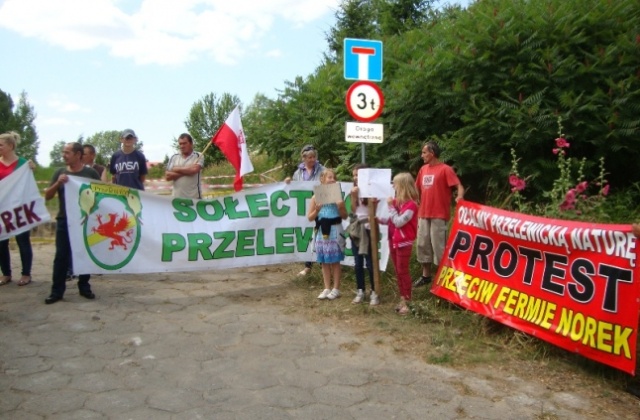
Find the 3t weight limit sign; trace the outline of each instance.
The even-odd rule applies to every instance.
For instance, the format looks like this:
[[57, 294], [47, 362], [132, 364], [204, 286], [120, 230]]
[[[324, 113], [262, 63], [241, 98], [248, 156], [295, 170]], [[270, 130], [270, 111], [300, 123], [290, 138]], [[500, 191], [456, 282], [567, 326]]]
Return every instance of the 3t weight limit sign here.
[[349, 89], [346, 96], [346, 106], [351, 116], [357, 120], [363, 122], [369, 122], [373, 121], [381, 115], [384, 104], [384, 98], [381, 89], [374, 83], [367, 81], [356, 81]]

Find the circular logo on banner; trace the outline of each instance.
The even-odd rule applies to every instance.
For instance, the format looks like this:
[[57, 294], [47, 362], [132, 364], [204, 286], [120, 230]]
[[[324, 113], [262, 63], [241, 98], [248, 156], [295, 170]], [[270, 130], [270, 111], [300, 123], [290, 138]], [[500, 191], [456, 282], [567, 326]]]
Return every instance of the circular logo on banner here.
[[346, 106], [351, 116], [357, 120], [363, 122], [371, 122], [378, 118], [382, 112], [384, 104], [384, 98], [381, 89], [375, 83], [368, 81], [357, 81], [351, 85], [346, 96]]
[[117, 270], [127, 265], [136, 253], [141, 237], [141, 214], [142, 206], [138, 191], [125, 187], [97, 184], [91, 184], [80, 187], [79, 202], [81, 210], [85, 248], [93, 262], [100, 267], [107, 270]]

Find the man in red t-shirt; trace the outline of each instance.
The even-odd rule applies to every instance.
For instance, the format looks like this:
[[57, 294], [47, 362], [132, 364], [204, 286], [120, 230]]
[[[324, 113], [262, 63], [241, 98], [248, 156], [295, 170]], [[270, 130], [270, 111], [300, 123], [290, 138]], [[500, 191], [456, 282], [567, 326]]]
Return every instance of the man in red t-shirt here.
[[421, 156], [425, 164], [420, 170], [416, 178], [416, 186], [420, 194], [420, 205], [418, 213], [417, 260], [422, 266], [422, 277], [414, 282], [413, 287], [419, 287], [427, 284], [431, 281], [432, 263], [438, 265], [442, 258], [446, 242], [447, 230], [447, 223], [450, 218], [451, 208], [452, 189], [457, 188], [456, 202], [463, 199], [464, 189], [453, 169], [439, 160], [440, 149], [437, 143], [430, 141], [423, 146]]

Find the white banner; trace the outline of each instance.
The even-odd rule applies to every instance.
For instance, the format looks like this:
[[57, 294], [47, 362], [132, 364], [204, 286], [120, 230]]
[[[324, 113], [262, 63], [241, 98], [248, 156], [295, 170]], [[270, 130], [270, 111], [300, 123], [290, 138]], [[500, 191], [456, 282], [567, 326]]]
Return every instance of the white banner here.
[[21, 233], [30, 230], [35, 227], [50, 220], [50, 215], [45, 205], [45, 200], [40, 194], [32, 171], [27, 164], [24, 164], [0, 182], [0, 240], [4, 240]]
[[[100, 183], [89, 179], [70, 176], [65, 191], [69, 233], [73, 255], [73, 272], [84, 274], [113, 273], [142, 273], [210, 270], [316, 260], [313, 250], [313, 223], [306, 220], [307, 207], [313, 194], [314, 182], [296, 182], [271, 184], [238, 192], [230, 195], [198, 200], [160, 196], [121, 186]], [[385, 270], [389, 254], [386, 226], [381, 226], [380, 269]], [[347, 209], [351, 183], [342, 183], [341, 187], [347, 198]], [[353, 258], [349, 257], [344, 263], [353, 265]]]

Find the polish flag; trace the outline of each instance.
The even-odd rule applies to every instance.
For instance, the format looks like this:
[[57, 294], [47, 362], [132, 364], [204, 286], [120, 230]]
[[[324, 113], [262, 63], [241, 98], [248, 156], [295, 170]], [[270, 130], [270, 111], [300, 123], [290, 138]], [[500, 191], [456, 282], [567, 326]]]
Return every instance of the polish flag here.
[[242, 177], [246, 174], [252, 172], [254, 169], [249, 157], [238, 106], [236, 106], [217, 133], [213, 136], [211, 142], [217, 146], [223, 153], [236, 170], [236, 175], [234, 183], [234, 188], [236, 192], [242, 190], [243, 185], [243, 181]]

